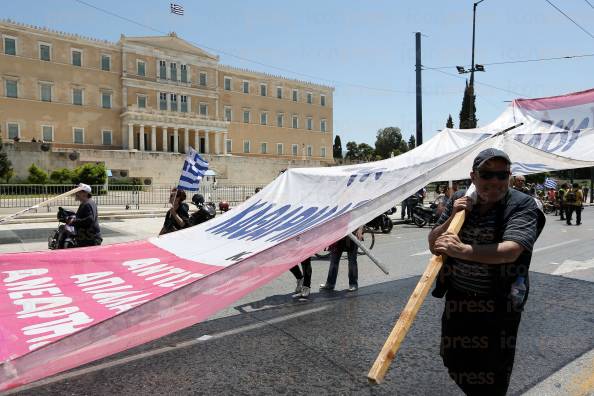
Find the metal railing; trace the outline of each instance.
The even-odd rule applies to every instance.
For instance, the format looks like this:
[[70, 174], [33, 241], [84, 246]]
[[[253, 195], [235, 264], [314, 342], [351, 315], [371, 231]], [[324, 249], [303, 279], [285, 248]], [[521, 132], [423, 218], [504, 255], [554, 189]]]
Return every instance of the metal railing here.
[[[100, 206], [119, 206], [132, 209], [139, 209], [143, 206], [167, 205], [171, 189], [176, 186], [168, 185], [152, 185], [148, 186], [140, 185], [92, 185], [93, 198]], [[75, 185], [47, 185], [25, 184], [0, 184], [0, 208], [18, 208], [29, 207], [68, 191], [76, 187]], [[239, 204], [254, 194], [256, 188], [264, 186], [255, 184], [214, 186], [208, 183], [199, 185], [199, 193], [203, 195], [206, 201], [211, 201], [217, 204], [221, 201], [226, 201], [232, 206]], [[67, 206], [78, 206], [73, 196], [68, 196], [52, 202], [50, 207]], [[187, 193], [187, 203], [191, 202], [191, 198], [194, 193]]]

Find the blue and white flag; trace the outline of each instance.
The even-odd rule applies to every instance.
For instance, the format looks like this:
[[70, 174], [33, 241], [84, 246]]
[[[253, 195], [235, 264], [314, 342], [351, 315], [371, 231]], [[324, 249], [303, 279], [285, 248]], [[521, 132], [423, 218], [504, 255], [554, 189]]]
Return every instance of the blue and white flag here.
[[557, 183], [554, 179], [546, 178], [544, 185], [546, 188], [550, 188], [555, 189], [557, 188]]
[[197, 191], [200, 181], [208, 169], [208, 162], [203, 159], [194, 148], [190, 147], [185, 160], [184, 163], [177, 188], [183, 190], [192, 192]]

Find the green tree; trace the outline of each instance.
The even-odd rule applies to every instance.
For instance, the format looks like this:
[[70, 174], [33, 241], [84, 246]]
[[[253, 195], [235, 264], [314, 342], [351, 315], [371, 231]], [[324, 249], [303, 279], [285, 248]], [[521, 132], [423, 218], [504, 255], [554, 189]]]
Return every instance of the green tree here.
[[341, 139], [339, 135], [336, 135], [334, 140], [333, 149], [333, 158], [336, 159], [342, 159], [342, 146]]
[[29, 183], [34, 184], [46, 184], [48, 181], [48, 174], [42, 169], [34, 164], [32, 164], [28, 169], [29, 174], [27, 179]]
[[416, 146], [416, 140], [414, 135], [411, 135], [408, 141], [408, 149], [411, 150], [415, 148]]
[[90, 185], [104, 185], [107, 175], [105, 165], [101, 163], [97, 164], [86, 163], [76, 168], [72, 177], [72, 181], [74, 184], [83, 183]]
[[63, 169], [58, 169], [51, 172], [50, 177], [51, 181], [56, 183], [59, 184], [68, 184], [72, 183], [72, 180], [74, 176], [74, 172], [71, 170], [67, 168], [61, 168]]
[[446, 128], [454, 128], [454, 125], [453, 120], [451, 115], [450, 113], [446, 123]]
[[352, 141], [348, 142], [347, 141], [346, 147], [347, 151], [345, 155], [345, 158], [351, 160], [359, 160], [360, 158], [360, 154], [359, 147], [356, 142]]
[[384, 159], [390, 157], [392, 152], [396, 149], [401, 148], [402, 136], [400, 128], [396, 127], [388, 127], [378, 130], [376, 138], [375, 146], [375, 150], [377, 155]]
[[4, 179], [8, 184], [10, 178], [14, 176], [14, 172], [11, 161], [8, 158], [7, 153], [2, 151], [3, 147], [2, 139], [0, 135], [0, 178]]
[[475, 104], [476, 96], [475, 97], [473, 86], [470, 86], [467, 81], [466, 83], [462, 105], [460, 113], [460, 120], [459, 129], [469, 129], [476, 128], [477, 124], [476, 113], [476, 108]]
[[360, 156], [359, 158], [360, 160], [369, 161], [373, 160], [375, 157], [375, 152], [373, 148], [369, 145], [365, 143], [360, 143], [357, 148]]

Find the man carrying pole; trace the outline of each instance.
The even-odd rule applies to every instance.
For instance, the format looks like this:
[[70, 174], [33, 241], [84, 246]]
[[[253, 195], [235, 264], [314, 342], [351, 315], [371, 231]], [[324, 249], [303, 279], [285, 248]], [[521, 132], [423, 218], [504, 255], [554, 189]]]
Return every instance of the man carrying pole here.
[[[433, 296], [446, 298], [442, 321], [440, 353], [451, 377], [467, 395], [505, 395], [509, 384], [514, 361], [517, 332], [529, 287], [528, 272], [533, 246], [544, 225], [545, 219], [532, 198], [509, 187], [511, 161], [505, 152], [495, 149], [488, 149], [479, 153], [473, 162], [473, 168], [470, 177], [476, 188], [477, 198], [476, 204], [468, 197], [461, 197], [458, 193], [448, 206], [429, 235], [430, 249], [434, 254], [448, 256], [440, 272]], [[460, 211], [466, 211], [466, 219], [458, 235], [446, 231], [455, 214]]]

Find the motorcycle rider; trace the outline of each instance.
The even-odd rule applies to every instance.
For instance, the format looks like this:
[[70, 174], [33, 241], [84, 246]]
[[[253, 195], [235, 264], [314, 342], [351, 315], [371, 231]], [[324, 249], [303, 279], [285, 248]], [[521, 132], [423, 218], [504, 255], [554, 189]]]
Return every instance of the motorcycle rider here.
[[215, 217], [215, 213], [214, 205], [205, 204], [205, 200], [202, 194], [197, 193], [193, 195], [192, 199], [192, 203], [198, 208], [189, 218], [189, 226], [193, 226], [202, 223], [211, 219]]
[[78, 185], [83, 189], [75, 194], [75, 200], [80, 201], [81, 202], [75, 216], [69, 217], [67, 224], [74, 226], [76, 233], [77, 247], [94, 246], [101, 245], [102, 241], [102, 238], [98, 221], [98, 215], [97, 206], [92, 198], [91, 187], [88, 185], [81, 183]]
[[160, 235], [180, 230], [189, 226], [189, 206], [184, 202], [186, 198], [186, 192], [180, 189], [172, 188], [169, 203], [172, 205], [166, 215], [163, 226], [159, 234]]

